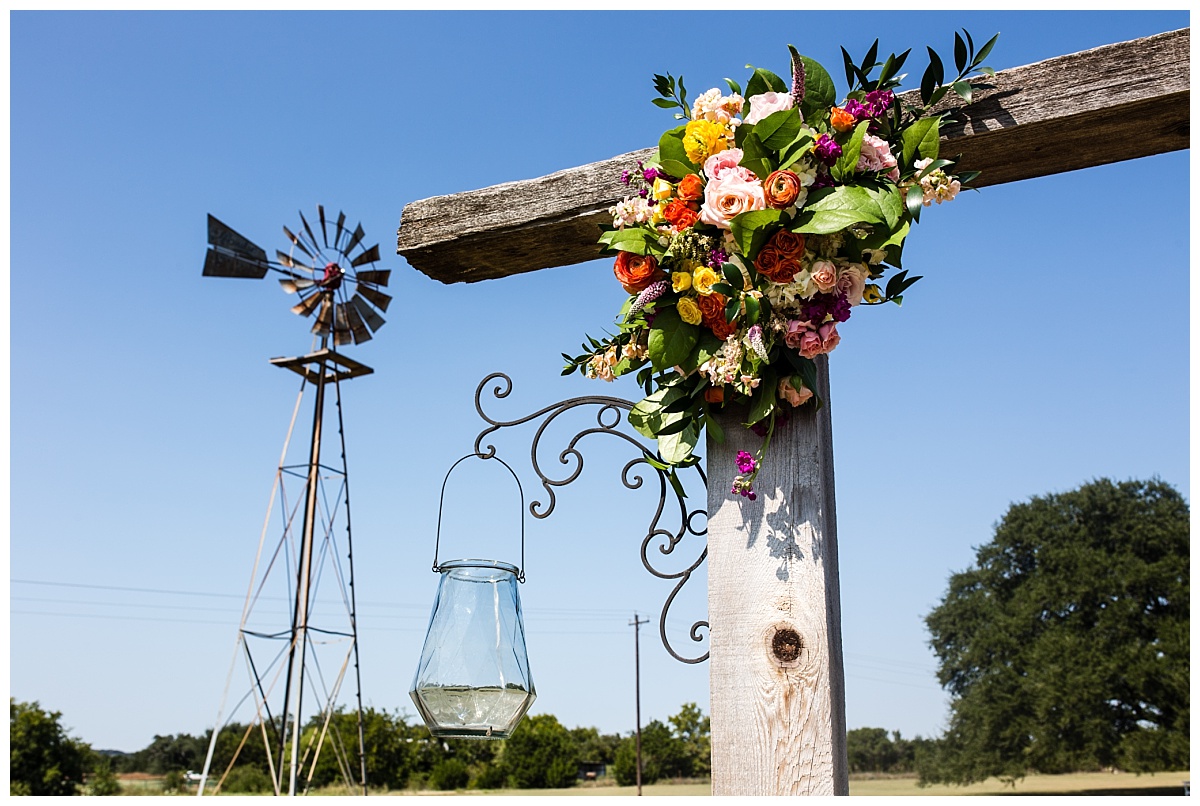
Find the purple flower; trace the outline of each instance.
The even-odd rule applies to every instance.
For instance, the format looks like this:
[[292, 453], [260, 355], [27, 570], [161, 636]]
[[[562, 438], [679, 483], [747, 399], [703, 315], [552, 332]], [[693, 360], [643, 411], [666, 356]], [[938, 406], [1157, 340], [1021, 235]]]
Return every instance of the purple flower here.
[[861, 103], [855, 99], [848, 99], [844, 104], [843, 108], [846, 112], [855, 117], [856, 121], [861, 121], [871, 117], [869, 110]]
[[728, 255], [723, 249], [717, 248], [710, 251], [708, 262], [708, 266], [712, 268], [720, 268], [728, 259]]
[[851, 312], [851, 307], [847, 298], [844, 294], [838, 294], [830, 309], [830, 313], [837, 322], [845, 322], [850, 318]]
[[750, 473], [754, 471], [756, 464], [754, 457], [749, 453], [745, 451], [739, 451], [736, 457], [736, 461], [739, 472], [744, 473]]
[[644, 181], [648, 183], [653, 183], [661, 174], [656, 168], [651, 168], [643, 171], [642, 173]]
[[835, 183], [831, 175], [826, 172], [820, 172], [817, 175], [813, 183], [810, 188], [810, 190], [815, 190], [827, 187], [831, 187], [835, 185]]
[[660, 297], [666, 291], [669, 286], [666, 281], [661, 280], [655, 282], [648, 286], [640, 292], [630, 307], [628, 316], [632, 317], [642, 310], [646, 305]]
[[818, 139], [814, 147], [814, 152], [819, 159], [827, 165], [832, 165], [842, 154], [842, 148], [829, 134], [822, 134]]
[[877, 90], [866, 93], [864, 100], [864, 105], [870, 117], [875, 118], [885, 115], [894, 102], [894, 94], [888, 90]]
[[631, 171], [628, 169], [624, 169], [621, 174], [620, 180], [624, 185], [629, 186], [631, 179]]
[[648, 195], [648, 190], [645, 188], [641, 188], [643, 189], [639, 190], [638, 195], [642, 198], [646, 198]]

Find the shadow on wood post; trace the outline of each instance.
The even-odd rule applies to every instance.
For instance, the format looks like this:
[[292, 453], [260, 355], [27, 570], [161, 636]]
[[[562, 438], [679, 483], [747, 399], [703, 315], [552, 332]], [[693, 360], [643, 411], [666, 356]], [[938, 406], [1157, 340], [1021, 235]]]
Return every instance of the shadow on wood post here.
[[818, 387], [825, 404], [818, 412], [809, 404], [794, 410], [791, 419], [776, 430], [756, 483], [757, 501], [730, 495], [737, 451], [756, 452], [762, 439], [740, 425], [746, 412], [728, 411], [721, 415], [725, 444], [708, 443], [709, 512], [708, 533], [712, 774], [713, 795], [848, 795], [844, 680], [843, 675], [828, 358], [818, 358]]

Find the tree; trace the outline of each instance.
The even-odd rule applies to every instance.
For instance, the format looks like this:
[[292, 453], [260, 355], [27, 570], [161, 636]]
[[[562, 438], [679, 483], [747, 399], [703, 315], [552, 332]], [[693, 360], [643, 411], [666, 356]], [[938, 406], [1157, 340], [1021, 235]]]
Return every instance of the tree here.
[[669, 718], [675, 737], [682, 745], [681, 750], [686, 761], [684, 768], [680, 773], [680, 777], [706, 777], [711, 774], [710, 718], [704, 714], [695, 703], [685, 703], [678, 714]]
[[552, 715], [543, 714], [535, 716], [526, 716], [505, 742], [502, 759], [511, 785], [515, 788], [561, 788], [573, 786], [577, 779], [579, 766], [578, 751], [569, 731]]
[[993, 541], [977, 550], [976, 565], [951, 577], [946, 598], [925, 618], [939, 662], [939, 680], [952, 694], [950, 728], [920, 767], [922, 782], [970, 783], [992, 776], [1015, 779], [1029, 772], [1056, 773], [1113, 766], [1136, 772], [1186, 768], [1189, 762], [1189, 511], [1179, 492], [1160, 481], [1114, 483], [1103, 478], [1066, 493], [1049, 495], [1012, 506], [996, 529]]
[[70, 737], [60, 723], [61, 713], [43, 711], [38, 702], [26, 703], [10, 698], [10, 795], [76, 795], [88, 766], [90, 749], [86, 744]]

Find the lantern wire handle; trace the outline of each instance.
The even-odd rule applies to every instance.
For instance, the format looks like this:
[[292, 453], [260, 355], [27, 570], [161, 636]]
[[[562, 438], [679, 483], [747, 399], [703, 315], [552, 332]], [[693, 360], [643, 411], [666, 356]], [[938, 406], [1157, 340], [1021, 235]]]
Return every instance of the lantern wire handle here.
[[[438, 521], [435, 539], [435, 556], [432, 570], [436, 573], [440, 572], [441, 568], [438, 561], [440, 544], [440, 534], [444, 504], [444, 496], [447, 483], [451, 473], [458, 465], [469, 458], [494, 459], [504, 466], [512, 476], [517, 485], [520, 498], [521, 541], [520, 564], [517, 569], [516, 578], [521, 583], [525, 583], [525, 527], [524, 520], [525, 502], [523, 488], [517, 475], [511, 466], [494, 454], [489, 456], [479, 453], [471, 453], [462, 457], [451, 466], [444, 479], [439, 500]], [[479, 567], [494, 567], [491, 563], [479, 563]], [[458, 563], [465, 566], [469, 563]]]

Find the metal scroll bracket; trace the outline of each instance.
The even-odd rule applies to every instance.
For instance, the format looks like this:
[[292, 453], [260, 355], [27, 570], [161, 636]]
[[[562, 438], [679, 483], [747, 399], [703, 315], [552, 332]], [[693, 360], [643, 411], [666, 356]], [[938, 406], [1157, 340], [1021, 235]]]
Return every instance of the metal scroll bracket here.
[[[707, 557], [707, 544], [696, 560], [680, 571], [661, 570], [653, 561], [671, 555], [686, 535], [705, 536], [707, 532], [707, 506], [689, 510], [685, 498], [671, 485], [666, 473], [650, 464], [649, 459], [657, 459], [657, 454], [645, 446], [641, 438], [618, 429], [625, 420], [623, 414], [635, 405], [632, 401], [609, 396], [588, 396], [566, 399], [514, 420], [497, 420], [484, 412], [483, 399], [490, 384], [491, 394], [496, 399], [507, 398], [513, 388], [511, 378], [497, 371], [482, 380], [476, 390], [475, 403], [477, 414], [488, 424], [474, 440], [474, 454], [482, 458], [494, 458], [497, 449], [484, 441], [492, 434], [505, 428], [540, 422], [531, 442], [531, 462], [547, 497], [547, 501], [533, 500], [527, 509], [535, 519], [545, 519], [555, 510], [557, 488], [564, 487], [580, 477], [585, 460], [578, 447], [584, 438], [594, 434], [605, 434], [622, 439], [635, 449], [637, 455], [624, 465], [620, 478], [627, 489], [640, 489], [644, 482], [637, 465], [643, 465], [657, 475], [659, 486], [658, 503], [641, 544], [640, 555], [644, 566], [653, 576], [675, 583], [660, 612], [659, 631], [664, 647], [671, 656], [684, 663], [695, 664], [708, 660], [709, 652], [692, 657], [681, 654], [672, 646], [666, 630], [667, 615], [677, 595]], [[566, 467], [567, 476], [558, 479], [547, 473], [539, 462], [539, 448], [549, 426], [564, 413], [585, 407], [596, 407], [595, 424], [577, 432], [558, 455], [558, 462]], [[707, 639], [708, 621], [694, 622], [689, 631], [690, 640], [700, 644]], [[678, 511], [678, 528], [672, 531], [662, 525], [670, 501], [671, 518]], [[707, 487], [707, 478], [700, 463], [695, 468], [702, 484]], [[704, 523], [703, 527], [697, 526], [697, 518]]]

